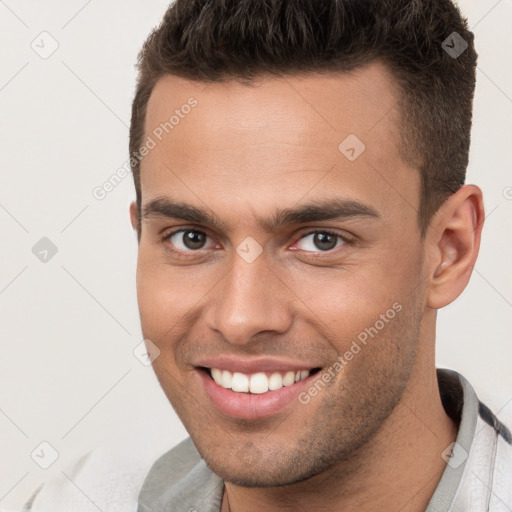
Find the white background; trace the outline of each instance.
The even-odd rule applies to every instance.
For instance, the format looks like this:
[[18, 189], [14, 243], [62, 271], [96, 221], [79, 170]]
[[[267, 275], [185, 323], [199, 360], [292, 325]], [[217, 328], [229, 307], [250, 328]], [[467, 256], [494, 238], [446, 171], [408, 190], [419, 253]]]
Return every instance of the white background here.
[[[160, 388], [151, 368], [143, 366], [131, 352], [142, 341], [135, 292], [136, 238], [129, 223], [128, 206], [135, 196], [131, 175], [101, 202], [91, 195], [128, 157], [128, 131], [135, 80], [135, 58], [146, 35], [159, 21], [168, 4], [163, 1], [92, 0], [52, 1], [0, 0], [0, 147], [0, 349], [0, 508], [7, 510], [20, 504], [42, 480], [59, 471], [85, 451], [101, 442], [136, 443], [140, 436], [153, 435], [166, 450], [187, 435]], [[512, 70], [511, 1], [462, 0], [459, 4], [475, 33], [479, 62], [468, 183], [476, 183], [483, 189], [487, 216], [480, 257], [467, 290], [456, 302], [439, 312], [437, 366], [453, 368], [467, 377], [478, 393], [502, 417], [512, 417], [512, 345], [511, 341], [512, 273], [512, 183]], [[37, 466], [29, 454], [44, 440], [57, 449], [60, 458], [46, 471]], [[43, 31], [48, 31], [60, 47], [47, 59], [41, 59], [30, 44]], [[59, 250], [48, 263], [39, 262], [31, 248], [43, 237], [48, 237]]]

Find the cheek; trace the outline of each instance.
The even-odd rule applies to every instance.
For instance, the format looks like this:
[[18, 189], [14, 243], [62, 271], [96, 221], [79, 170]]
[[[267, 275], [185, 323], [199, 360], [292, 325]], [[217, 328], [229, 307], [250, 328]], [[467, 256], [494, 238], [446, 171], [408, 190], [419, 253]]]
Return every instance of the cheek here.
[[137, 293], [141, 327], [144, 339], [148, 339], [158, 347], [159, 354], [152, 364], [154, 372], [173, 407], [179, 406], [181, 389], [177, 375], [179, 370], [175, 356], [176, 346], [185, 335], [182, 328], [183, 316], [186, 312], [186, 307], [177, 290], [171, 283], [166, 274], [153, 263], [148, 264], [139, 257], [137, 269]]
[[184, 302], [176, 299], [178, 290], [173, 286], [171, 281], [159, 265], [145, 260], [143, 253], [139, 252], [139, 258], [137, 266], [137, 293], [141, 327], [144, 338], [150, 340], [157, 345], [160, 351], [160, 356], [153, 366], [165, 359], [167, 365], [172, 364], [169, 358], [172, 354], [171, 348], [173, 345], [172, 341], [178, 333], [174, 331], [177, 323], [184, 312], [180, 307]]
[[[137, 292], [141, 326], [144, 338], [149, 339], [160, 349], [160, 355], [155, 365], [155, 371], [165, 377], [165, 369], [173, 369], [184, 370], [181, 366], [183, 363], [177, 355], [180, 351], [180, 346], [187, 342], [196, 324], [201, 321], [200, 316], [204, 306], [208, 300], [208, 293], [219, 279], [219, 273], [212, 267], [205, 267], [201, 269], [195, 266], [177, 268], [152, 258], [149, 253], [140, 252], [137, 268]], [[159, 372], [159, 367], [164, 367], [163, 371]]]
[[162, 262], [146, 253], [140, 251], [137, 269], [137, 292], [139, 308], [143, 329], [156, 333], [162, 333], [183, 320], [194, 304], [198, 302], [208, 289], [202, 277], [191, 267], [187, 267], [191, 270], [176, 270], [171, 266]]
[[421, 300], [418, 284], [420, 280], [420, 260], [413, 257], [406, 262], [397, 260], [393, 263], [384, 257], [381, 262], [375, 261], [363, 266], [339, 270], [329, 269], [324, 272], [313, 272], [303, 275], [290, 286], [308, 308], [303, 312], [340, 354], [348, 350], [353, 341], [358, 339], [363, 342], [377, 335], [382, 335], [400, 326], [400, 318], [406, 316], [401, 312], [410, 307], [417, 308]]

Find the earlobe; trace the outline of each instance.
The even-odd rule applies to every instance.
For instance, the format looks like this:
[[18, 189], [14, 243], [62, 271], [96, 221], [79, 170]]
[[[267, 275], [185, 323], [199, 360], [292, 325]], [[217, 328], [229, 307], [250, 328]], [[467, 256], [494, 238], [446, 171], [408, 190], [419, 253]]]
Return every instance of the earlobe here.
[[459, 296], [467, 285], [478, 255], [484, 218], [484, 212], [482, 194], [481, 190], [473, 185], [465, 185], [446, 200], [436, 215], [429, 234], [430, 242], [432, 246], [431, 256], [432, 271], [428, 295], [428, 306], [435, 309], [441, 308], [449, 304]]

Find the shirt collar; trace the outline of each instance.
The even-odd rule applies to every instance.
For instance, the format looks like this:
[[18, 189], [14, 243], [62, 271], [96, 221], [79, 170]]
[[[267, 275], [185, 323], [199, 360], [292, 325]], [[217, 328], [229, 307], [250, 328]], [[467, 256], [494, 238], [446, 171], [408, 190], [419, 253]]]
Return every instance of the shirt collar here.
[[461, 375], [453, 370], [437, 369], [438, 382], [442, 401], [448, 415], [456, 421], [460, 421], [456, 441], [439, 456], [445, 456], [448, 462], [434, 493], [425, 512], [435, 512], [448, 510], [454, 499], [461, 482], [467, 460], [475, 434], [479, 411], [479, 401], [475, 392], [470, 383]]

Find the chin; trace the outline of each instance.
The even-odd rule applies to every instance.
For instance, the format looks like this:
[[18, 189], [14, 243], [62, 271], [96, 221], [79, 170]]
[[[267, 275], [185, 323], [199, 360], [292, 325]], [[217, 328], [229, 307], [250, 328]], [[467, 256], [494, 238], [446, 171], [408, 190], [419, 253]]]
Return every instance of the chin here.
[[251, 488], [258, 488], [279, 487], [291, 485], [307, 480], [333, 467], [337, 461], [332, 453], [326, 458], [319, 457], [315, 460], [312, 454], [303, 453], [287, 456], [281, 453], [265, 459], [257, 456], [258, 448], [250, 442], [252, 446], [239, 450], [231, 461], [226, 454], [222, 459], [211, 455], [207, 456], [202, 455], [208, 467], [223, 480], [237, 486]]

